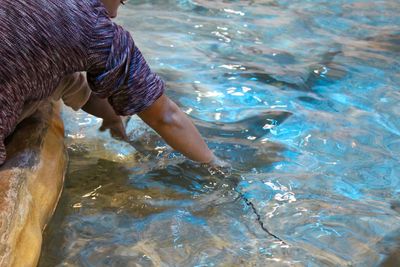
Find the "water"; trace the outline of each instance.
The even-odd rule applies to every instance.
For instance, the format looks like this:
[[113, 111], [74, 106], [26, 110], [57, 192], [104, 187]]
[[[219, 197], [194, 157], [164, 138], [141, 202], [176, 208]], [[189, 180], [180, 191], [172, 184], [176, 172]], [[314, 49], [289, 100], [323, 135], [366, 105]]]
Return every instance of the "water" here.
[[400, 158], [399, 82], [400, 78], [400, 1], [273, 1], [265, 0], [243, 1], [177, 1], [163, 0], [159, 1], [131, 1], [122, 9], [118, 21], [132, 31], [136, 42], [152, 67], [168, 82], [168, 93], [196, 123], [209, 144], [219, 156], [232, 164], [236, 171], [228, 178], [214, 176], [170, 150], [158, 137], [137, 119], [129, 121], [128, 130], [136, 148], [113, 140], [106, 134], [98, 134], [99, 121], [82, 113], [64, 112], [67, 128], [70, 163], [64, 192], [54, 218], [46, 230], [40, 266], [378, 266], [392, 250], [399, 250], [400, 236], [400, 168], [398, 163]]

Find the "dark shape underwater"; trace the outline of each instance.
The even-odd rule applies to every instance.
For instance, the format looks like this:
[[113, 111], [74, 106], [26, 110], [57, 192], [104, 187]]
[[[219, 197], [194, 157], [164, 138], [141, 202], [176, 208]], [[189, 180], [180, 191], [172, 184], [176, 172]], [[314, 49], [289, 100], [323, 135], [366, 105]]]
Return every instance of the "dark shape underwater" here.
[[261, 113], [236, 122], [208, 122], [201, 120], [192, 118], [193, 120], [199, 130], [203, 136], [207, 138], [214, 137], [219, 136], [217, 137], [234, 138], [245, 139], [249, 136], [255, 137], [254, 141], [265, 135], [269, 133], [271, 129], [280, 124], [293, 114], [287, 111], [266, 111]]

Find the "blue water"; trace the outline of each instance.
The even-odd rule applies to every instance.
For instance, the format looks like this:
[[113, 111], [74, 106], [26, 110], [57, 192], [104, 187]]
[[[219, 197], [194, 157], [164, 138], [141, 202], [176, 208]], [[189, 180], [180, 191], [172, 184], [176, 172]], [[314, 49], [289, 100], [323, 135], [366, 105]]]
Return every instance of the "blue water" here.
[[378, 266], [400, 243], [400, 119], [400, 62], [400, 1], [283, 1], [275, 0], [232, 1], [210, 0], [184, 1], [161, 0], [157, 1], [131, 1], [123, 7], [117, 21], [131, 31], [137, 44], [154, 70], [167, 81], [167, 93], [196, 123], [209, 144], [220, 157], [231, 163], [234, 168], [233, 175], [226, 177], [214, 176], [170, 150], [155, 134], [136, 118], [129, 121], [128, 130], [135, 147], [112, 140], [107, 134], [98, 134], [99, 120], [80, 112], [64, 111], [70, 160], [65, 188], [57, 211], [46, 231], [40, 266]]

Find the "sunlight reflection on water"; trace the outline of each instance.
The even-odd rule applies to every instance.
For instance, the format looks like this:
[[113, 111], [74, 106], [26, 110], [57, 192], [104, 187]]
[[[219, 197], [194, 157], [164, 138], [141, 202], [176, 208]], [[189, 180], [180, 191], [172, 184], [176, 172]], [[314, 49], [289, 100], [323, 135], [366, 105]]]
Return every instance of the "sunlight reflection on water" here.
[[[134, 147], [111, 140], [107, 134], [97, 132], [99, 121], [82, 113], [65, 112], [70, 162], [65, 189], [54, 218], [46, 232], [40, 266], [346, 266], [375, 266], [399, 243], [400, 215], [393, 203], [400, 198], [400, 133], [399, 57], [400, 6], [397, 1], [210, 1], [206, 0], [148, 1], [131, 1], [121, 12], [119, 22], [128, 28], [150, 64], [167, 82], [169, 95], [192, 117], [209, 144], [220, 157], [232, 163], [236, 172], [227, 179], [219, 179], [171, 150], [152, 132], [136, 119], [130, 121], [128, 127]], [[262, 226], [285, 242], [284, 244], [265, 231]]]

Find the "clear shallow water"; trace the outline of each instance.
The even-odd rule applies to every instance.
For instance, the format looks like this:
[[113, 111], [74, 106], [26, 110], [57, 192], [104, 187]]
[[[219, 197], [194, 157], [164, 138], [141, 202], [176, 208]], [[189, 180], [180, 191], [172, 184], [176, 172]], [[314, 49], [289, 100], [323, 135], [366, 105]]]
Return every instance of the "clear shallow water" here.
[[215, 177], [167, 149], [158, 137], [136, 119], [129, 121], [128, 128], [136, 148], [111, 140], [108, 135], [98, 133], [99, 121], [84, 114], [65, 111], [70, 159], [65, 189], [55, 216], [46, 231], [40, 266], [377, 266], [400, 242], [400, 205], [395, 203], [400, 199], [400, 124], [399, 115], [400, 1], [158, 1], [131, 1], [121, 11], [119, 22], [132, 31], [136, 42], [152, 67], [168, 82], [168, 94], [193, 118], [210, 145], [218, 155], [231, 163], [236, 171], [228, 178]]

